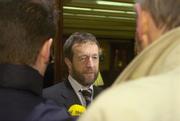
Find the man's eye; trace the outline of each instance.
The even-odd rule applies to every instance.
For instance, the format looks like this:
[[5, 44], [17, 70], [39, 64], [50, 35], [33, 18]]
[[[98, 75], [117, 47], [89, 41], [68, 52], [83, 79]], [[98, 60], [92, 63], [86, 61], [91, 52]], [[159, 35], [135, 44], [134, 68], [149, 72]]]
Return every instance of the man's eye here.
[[80, 61], [85, 61], [86, 59], [86, 57], [82, 56], [84, 57], [80, 57]]
[[97, 58], [98, 60], [98, 56], [93, 56], [92, 58], [96, 60]]

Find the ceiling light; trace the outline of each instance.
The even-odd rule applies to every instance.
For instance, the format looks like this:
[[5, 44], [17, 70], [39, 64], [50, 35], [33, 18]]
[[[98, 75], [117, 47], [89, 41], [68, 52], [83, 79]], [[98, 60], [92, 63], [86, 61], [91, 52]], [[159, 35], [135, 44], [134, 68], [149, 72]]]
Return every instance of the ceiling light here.
[[77, 7], [73, 7], [63, 6], [64, 9], [76, 10], [80, 10], [89, 11], [93, 9], [87, 8]]
[[97, 4], [103, 5], [107, 5], [120, 6], [133, 7], [133, 4], [127, 3], [118, 2], [104, 1], [96, 1]]

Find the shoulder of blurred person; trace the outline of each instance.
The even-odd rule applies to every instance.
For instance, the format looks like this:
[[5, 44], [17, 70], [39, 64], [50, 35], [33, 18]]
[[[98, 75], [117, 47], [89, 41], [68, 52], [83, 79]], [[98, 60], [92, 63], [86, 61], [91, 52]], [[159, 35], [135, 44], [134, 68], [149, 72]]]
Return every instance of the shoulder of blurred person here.
[[[148, 48], [139, 55], [126, 70], [126, 73], [124, 73], [118, 77], [115, 84], [97, 97], [82, 117], [80, 117], [79, 121], [86, 121], [87, 119], [90, 121], [117, 121], [117, 119], [120, 121], [139, 121], [158, 120], [169, 121], [167, 120], [180, 121], [180, 109], [179, 105], [180, 105], [179, 101], [180, 97], [178, 92], [180, 91], [180, 83], [179, 81], [180, 77], [179, 72], [180, 74], [180, 55], [177, 53], [180, 53], [180, 37], [179, 33], [180, 31], [180, 27], [173, 32], [167, 33], [166, 37], [170, 34], [174, 35], [176, 32], [176, 38], [178, 38], [178, 42], [175, 42], [169, 49], [168, 47], [165, 54], [159, 53], [159, 54], [154, 61], [153, 57], [149, 56], [159, 51], [159, 46], [157, 46], [152, 50]], [[161, 45], [160, 40], [158, 43], [154, 42], [152, 46], [159, 44]], [[151, 64], [148, 64], [147, 60], [152, 59]], [[160, 61], [155, 61], [158, 57]], [[163, 37], [161, 41], [165, 40]], [[142, 56], [144, 55], [150, 55], [148, 56]], [[118, 81], [122, 81], [121, 83]], [[159, 56], [162, 55], [162, 57]]]

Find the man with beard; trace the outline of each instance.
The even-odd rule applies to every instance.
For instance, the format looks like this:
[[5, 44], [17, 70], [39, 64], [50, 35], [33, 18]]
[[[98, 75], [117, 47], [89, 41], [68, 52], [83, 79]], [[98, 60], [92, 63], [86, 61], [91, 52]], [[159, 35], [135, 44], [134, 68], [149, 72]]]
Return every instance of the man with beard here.
[[135, 6], [137, 14], [137, 33], [138, 43], [142, 50], [140, 53], [121, 74], [117, 79], [112, 87], [111, 87], [101, 95], [93, 103], [79, 120], [80, 121], [180, 121], [180, 0], [136, 0]]
[[50, 87], [44, 89], [43, 93], [44, 97], [52, 99], [57, 102], [58, 106], [65, 106], [68, 110], [72, 105], [77, 104], [87, 106], [94, 98], [95, 97], [100, 93], [101, 89], [97, 87], [93, 86], [93, 84], [95, 81], [97, 77], [99, 70], [99, 44], [94, 35], [93, 35], [89, 33], [84, 33], [76, 32], [70, 36], [66, 41], [64, 45], [63, 52], [64, 50], [64, 61], [68, 68], [68, 79]]

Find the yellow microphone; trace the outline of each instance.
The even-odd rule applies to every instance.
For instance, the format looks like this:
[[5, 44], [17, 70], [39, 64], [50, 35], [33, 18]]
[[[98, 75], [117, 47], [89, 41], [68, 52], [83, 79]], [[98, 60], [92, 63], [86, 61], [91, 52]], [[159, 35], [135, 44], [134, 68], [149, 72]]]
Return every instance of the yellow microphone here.
[[68, 110], [68, 112], [69, 112], [71, 116], [79, 116], [84, 112], [85, 112], [86, 109], [85, 106], [77, 104], [73, 104]]

